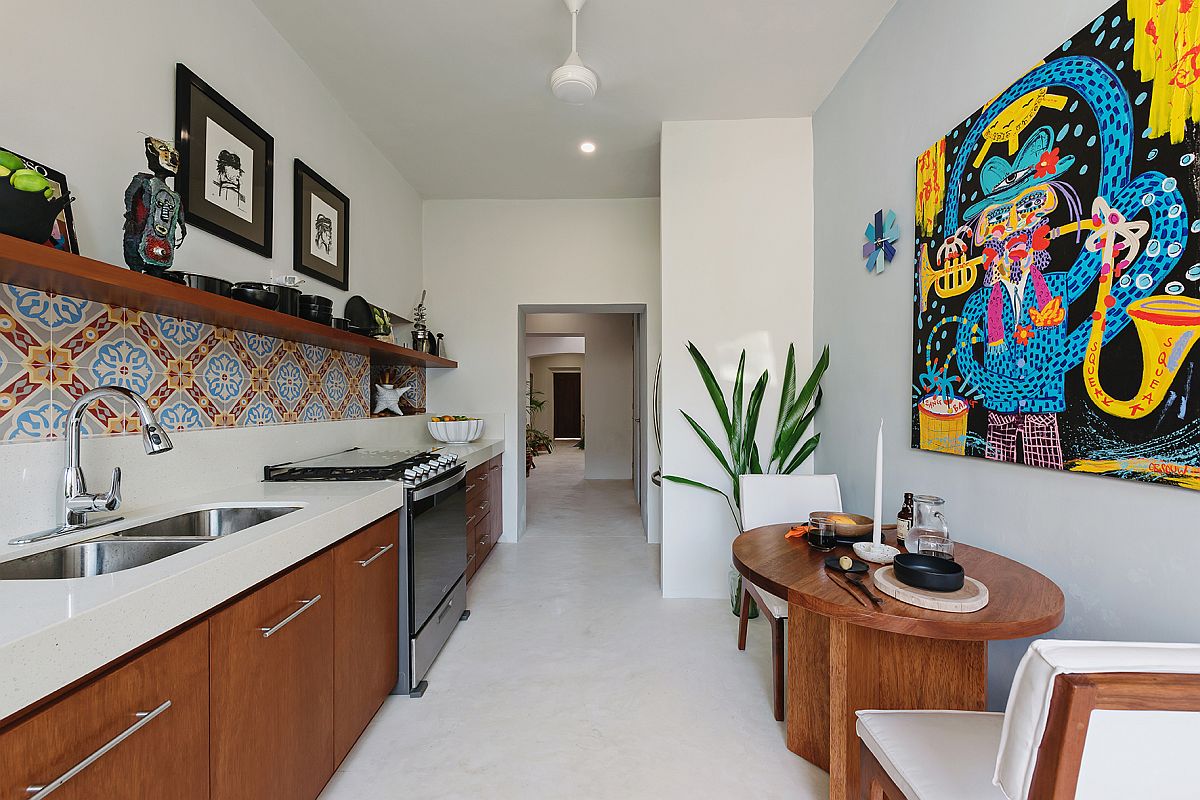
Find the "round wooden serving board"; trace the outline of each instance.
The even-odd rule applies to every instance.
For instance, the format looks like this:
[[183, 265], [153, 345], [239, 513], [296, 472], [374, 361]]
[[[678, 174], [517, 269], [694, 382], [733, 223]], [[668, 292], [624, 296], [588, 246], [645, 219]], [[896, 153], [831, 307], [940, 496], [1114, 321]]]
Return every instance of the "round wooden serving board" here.
[[937, 592], [910, 586], [901, 582], [895, 576], [891, 565], [878, 568], [872, 576], [875, 586], [880, 592], [908, 604], [927, 609], [952, 613], [968, 613], [980, 610], [988, 604], [989, 594], [986, 586], [974, 578], [966, 577], [963, 588], [954, 592]]

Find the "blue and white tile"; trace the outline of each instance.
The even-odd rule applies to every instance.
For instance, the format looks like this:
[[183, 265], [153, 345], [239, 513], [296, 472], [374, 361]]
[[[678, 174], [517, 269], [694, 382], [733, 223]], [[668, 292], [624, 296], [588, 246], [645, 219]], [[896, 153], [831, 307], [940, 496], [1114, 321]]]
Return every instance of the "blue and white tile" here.
[[306, 393], [307, 381], [304, 370], [298, 362], [294, 354], [288, 352], [275, 367], [271, 374], [271, 390], [274, 396], [287, 411], [295, 412], [299, 410], [301, 401]]
[[176, 357], [182, 358], [188, 356], [198, 343], [202, 341], [212, 333], [213, 329], [210, 324], [166, 316], [156, 316], [157, 326], [163, 339]]
[[275, 337], [244, 331], [236, 331], [235, 338], [237, 343], [249, 357], [255, 366], [266, 365], [281, 346], [281, 340]]
[[243, 427], [252, 427], [281, 424], [282, 420], [280, 413], [266, 398], [260, 395], [250, 402], [242, 412], [238, 419], [238, 426]]
[[322, 397], [318, 395], [310, 397], [301, 414], [300, 421], [305, 422], [317, 422], [328, 421], [331, 417], [327, 406]]

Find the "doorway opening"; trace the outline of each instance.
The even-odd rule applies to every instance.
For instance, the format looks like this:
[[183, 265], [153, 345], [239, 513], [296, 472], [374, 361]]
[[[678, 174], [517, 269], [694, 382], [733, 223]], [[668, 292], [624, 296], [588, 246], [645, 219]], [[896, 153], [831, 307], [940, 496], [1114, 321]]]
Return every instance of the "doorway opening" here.
[[646, 536], [645, 485], [647, 476], [644, 410], [646, 405], [645, 306], [572, 305], [568, 306], [520, 306], [519, 353], [522, 423], [526, 430], [527, 470], [518, 476], [518, 531], [542, 531], [551, 519], [562, 525], [568, 521], [558, 510], [594, 500], [598, 508], [624, 508], [613, 525]]

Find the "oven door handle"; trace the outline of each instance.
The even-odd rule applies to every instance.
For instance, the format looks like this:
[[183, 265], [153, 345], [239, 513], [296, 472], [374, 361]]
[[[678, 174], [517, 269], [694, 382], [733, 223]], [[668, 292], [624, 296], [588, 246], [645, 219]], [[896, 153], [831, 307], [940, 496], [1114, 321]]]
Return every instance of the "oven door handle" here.
[[446, 474], [445, 478], [434, 484], [417, 489], [412, 491], [412, 500], [417, 501], [434, 495], [444, 490], [453, 486], [457, 483], [465, 483], [465, 466], [459, 465]]

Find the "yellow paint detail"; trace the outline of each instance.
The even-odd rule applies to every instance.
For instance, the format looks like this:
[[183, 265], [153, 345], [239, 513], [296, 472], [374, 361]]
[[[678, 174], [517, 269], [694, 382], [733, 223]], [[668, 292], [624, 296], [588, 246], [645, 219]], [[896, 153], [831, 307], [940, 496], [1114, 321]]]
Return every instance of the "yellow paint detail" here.
[[936, 217], [942, 210], [945, 198], [945, 140], [944, 136], [918, 157], [916, 170], [917, 176], [916, 220], [919, 233], [924, 236], [933, 236]]
[[1066, 467], [1069, 471], [1100, 475], [1120, 472], [1124, 472], [1157, 477], [1164, 482], [1190, 489], [1200, 489], [1200, 467], [1147, 458], [1132, 458], [1128, 459], [1079, 459], [1068, 463]]
[[1169, 133], [1171, 144], [1182, 143], [1187, 122], [1200, 123], [1200, 5], [1184, 0], [1127, 0], [1127, 16], [1134, 21], [1134, 40], [1133, 63], [1143, 80], [1153, 84], [1149, 117], [1150, 136], [1155, 139]]
[[984, 141], [983, 147], [972, 164], [977, 169], [983, 164], [992, 144], [1004, 142], [1007, 146], [1010, 157], [1016, 154], [1019, 148], [1021, 134], [1032, 122], [1040, 110], [1044, 107], [1060, 110], [1064, 108], [1067, 100], [1065, 96], [1052, 94], [1044, 87], [1022, 96], [1008, 106], [983, 130], [981, 137]]

